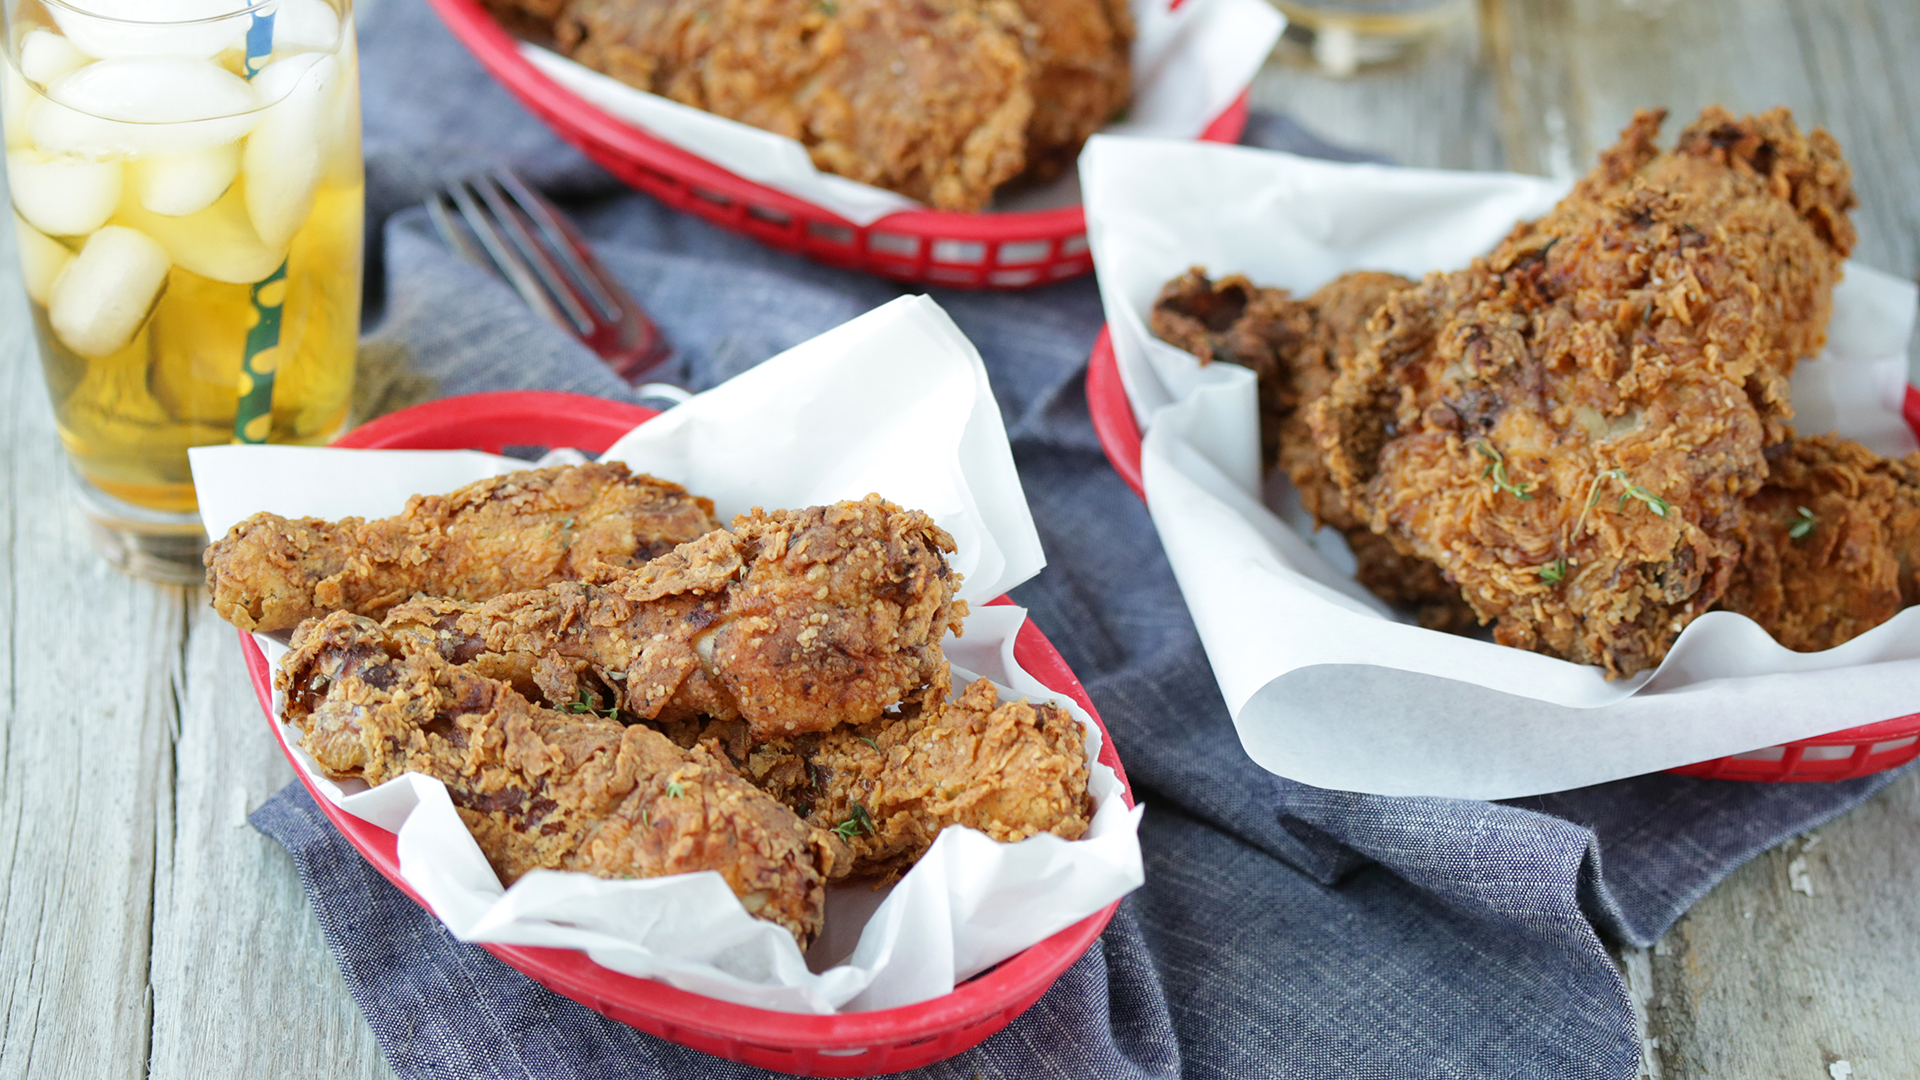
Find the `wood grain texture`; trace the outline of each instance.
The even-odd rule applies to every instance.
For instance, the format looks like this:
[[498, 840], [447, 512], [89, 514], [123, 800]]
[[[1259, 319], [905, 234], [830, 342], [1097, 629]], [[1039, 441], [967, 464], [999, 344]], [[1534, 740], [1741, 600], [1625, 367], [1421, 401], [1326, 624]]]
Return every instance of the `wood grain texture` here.
[[246, 814], [294, 778], [256, 703], [233, 628], [213, 614], [202, 590], [193, 590], [184, 660], [185, 683], [174, 755], [177, 766], [170, 844], [164, 844], [154, 912], [154, 1031], [150, 1074], [156, 1078], [243, 1076], [374, 1078], [392, 1076], [362, 1015], [347, 994], [286, 852], [247, 824]]
[[[10, 226], [0, 221], [0, 568], [0, 860], [0, 1077], [391, 1076], [340, 980], [286, 855], [244, 823], [244, 813], [291, 778], [256, 711], [230, 630], [209, 614], [201, 594], [125, 580], [90, 555], [61, 460], [20, 295]], [[1410, 62], [1342, 81], [1286, 64], [1269, 65], [1254, 86], [1256, 106], [1287, 111], [1328, 140], [1381, 151], [1408, 165], [1577, 174], [1639, 105], [1668, 104], [1681, 119], [1712, 100], [1746, 112], [1781, 102], [1840, 137], [1855, 168], [1863, 261], [1911, 278], [1920, 261], [1920, 8], [1907, 0], [1481, 0], [1482, 35], [1459, 25]], [[1826, 1077], [1844, 1059], [1858, 1079], [1920, 1075], [1920, 773], [1845, 818], [1758, 859], [1712, 892], [1656, 949], [1625, 960], [1645, 1001], [1649, 1077]]]
[[8, 525], [0, 538], [6, 662], [0, 681], [7, 707], [0, 791], [0, 1075], [128, 1077], [142, 1074], [149, 1029], [146, 987], [157, 806], [172, 783], [168, 733], [183, 601], [179, 591], [139, 585], [120, 577], [90, 556], [80, 518], [66, 508], [66, 476], [37, 365], [28, 366], [27, 324], [10, 234], [0, 255], [0, 340], [7, 437], [3, 452]]
[[391, 1076], [369, 1030], [344, 990], [285, 852], [244, 824], [244, 813], [292, 777], [260, 725], [231, 630], [212, 616], [202, 591], [152, 585], [122, 576], [91, 553], [55, 431], [21, 290], [12, 227], [0, 222], [0, 587], [0, 983], [0, 1080], [27, 1077]]
[[1255, 108], [1287, 113], [1329, 142], [1385, 154], [1399, 164], [1422, 167], [1481, 170], [1502, 168], [1494, 81], [1482, 60], [1480, 39], [1471, 16], [1447, 29], [1422, 52], [1406, 61], [1345, 79], [1327, 77], [1283, 51], [1257, 75], [1250, 98]]
[[1660, 1080], [1717, 1077], [1831, 1077], [1834, 1064], [1846, 1061], [1855, 1080], [1899, 1080], [1920, 1076], [1920, 893], [1920, 772], [1913, 772], [1855, 812], [1763, 855], [1728, 878], [1688, 913], [1652, 952], [1648, 1034], [1655, 1041]]

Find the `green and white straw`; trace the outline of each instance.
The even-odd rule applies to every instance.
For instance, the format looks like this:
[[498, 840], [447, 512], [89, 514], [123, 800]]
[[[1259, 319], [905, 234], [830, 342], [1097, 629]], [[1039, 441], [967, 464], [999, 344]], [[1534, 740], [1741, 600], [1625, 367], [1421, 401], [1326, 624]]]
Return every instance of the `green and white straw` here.
[[[276, 371], [279, 365], [282, 318], [287, 289], [287, 263], [285, 259], [271, 275], [250, 287], [253, 319], [245, 340], [233, 439], [237, 444], [262, 444], [268, 441], [272, 428], [272, 398]], [[253, 13], [246, 36], [245, 77], [250, 81], [265, 65], [273, 50], [274, 12]]]

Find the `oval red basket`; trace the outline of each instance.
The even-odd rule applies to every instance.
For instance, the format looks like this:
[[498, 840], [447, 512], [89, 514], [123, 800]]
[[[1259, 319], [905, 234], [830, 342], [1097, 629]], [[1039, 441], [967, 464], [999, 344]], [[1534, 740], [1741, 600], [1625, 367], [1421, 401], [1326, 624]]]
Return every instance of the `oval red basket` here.
[[[547, 988], [646, 1033], [732, 1061], [808, 1076], [871, 1076], [920, 1067], [961, 1053], [1001, 1029], [1032, 1005], [1097, 939], [1118, 907], [1118, 901], [933, 1000], [895, 1009], [824, 1016], [771, 1011], [724, 1002], [601, 967], [574, 950], [487, 944], [482, 947]], [[659, 414], [643, 407], [573, 394], [546, 392], [502, 392], [443, 399], [378, 418], [336, 440], [335, 446], [376, 449], [476, 449], [496, 452], [515, 446], [569, 446], [597, 454], [635, 426]], [[1092, 716], [1102, 735], [1100, 761], [1116, 771], [1129, 807], [1134, 801], [1114, 746], [1078, 679], [1030, 619], [1015, 638], [1015, 659], [1049, 687], [1070, 697]], [[372, 866], [417, 903], [421, 898], [400, 878], [395, 835], [352, 816], [318, 794], [300, 773], [322, 811]], [[256, 695], [284, 752], [288, 750], [279, 725], [272, 720], [271, 668], [249, 634], [239, 634]]]
[[[1920, 756], [1920, 713], [1667, 770], [1701, 778], [1763, 782], [1848, 780], [1898, 767]], [[1091, 353], [1086, 383], [1091, 418], [1097, 437], [1114, 469], [1143, 502], [1146, 498], [1141, 473], [1142, 435], [1119, 373], [1109, 330], [1103, 327]], [[1902, 410], [1908, 423], [1920, 437], [1920, 389], [1909, 385]]]
[[[909, 282], [967, 288], [1017, 289], [1076, 277], [1092, 271], [1083, 211], [1079, 206], [1041, 211], [970, 213], [924, 210], [893, 213], [864, 227], [794, 196], [741, 177], [607, 114], [546, 76], [520, 53], [519, 44], [477, 0], [428, 0], [451, 31], [508, 90], [559, 135], [629, 185], [673, 207], [783, 250], [830, 264]], [[1199, 136], [1205, 141], [1234, 142], [1242, 135], [1248, 116], [1248, 94], [1244, 91]]]

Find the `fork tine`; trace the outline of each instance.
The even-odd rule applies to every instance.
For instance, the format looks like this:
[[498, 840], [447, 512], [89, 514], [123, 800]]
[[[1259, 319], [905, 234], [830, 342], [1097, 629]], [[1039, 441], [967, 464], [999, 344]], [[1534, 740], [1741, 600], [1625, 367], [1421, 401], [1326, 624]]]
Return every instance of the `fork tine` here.
[[596, 328], [594, 316], [588, 311], [573, 284], [555, 262], [553, 255], [532, 236], [522, 215], [512, 206], [497, 180], [490, 176], [474, 178], [472, 185], [486, 203], [527, 266], [572, 321], [581, 335], [592, 334]]
[[544, 290], [529, 268], [513, 251], [495, 223], [474, 197], [466, 182], [460, 180], [447, 189], [466, 223], [480, 240], [494, 264], [528, 305], [548, 319], [564, 328], [573, 329], [573, 321]]
[[456, 225], [447, 211], [445, 204], [447, 197], [446, 193], [436, 193], [426, 201], [427, 210], [433, 226], [445, 245], [456, 254], [470, 262], [486, 268], [491, 268], [493, 264], [485, 252], [475, 246], [469, 232]]
[[593, 256], [587, 244], [556, 211], [546, 199], [527, 187], [511, 169], [498, 169], [493, 174], [494, 180], [507, 190], [538, 228], [549, 245], [560, 254], [562, 264], [608, 319], [619, 320], [624, 310], [616, 298], [622, 294]]

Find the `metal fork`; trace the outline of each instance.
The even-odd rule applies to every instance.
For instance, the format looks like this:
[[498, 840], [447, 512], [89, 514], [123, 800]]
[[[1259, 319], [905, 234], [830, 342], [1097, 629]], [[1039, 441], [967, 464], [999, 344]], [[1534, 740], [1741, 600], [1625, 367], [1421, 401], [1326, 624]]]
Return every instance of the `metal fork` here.
[[[435, 228], [448, 248], [474, 264], [500, 272], [530, 307], [586, 344], [626, 381], [633, 385], [670, 356], [671, 348], [652, 320], [593, 256], [588, 246], [559, 210], [520, 180], [511, 170], [502, 169], [458, 181], [425, 202]], [[646, 384], [649, 395], [684, 401], [687, 392], [669, 384]], [[449, 204], [458, 212], [464, 228], [454, 220]]]

